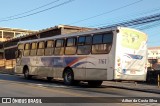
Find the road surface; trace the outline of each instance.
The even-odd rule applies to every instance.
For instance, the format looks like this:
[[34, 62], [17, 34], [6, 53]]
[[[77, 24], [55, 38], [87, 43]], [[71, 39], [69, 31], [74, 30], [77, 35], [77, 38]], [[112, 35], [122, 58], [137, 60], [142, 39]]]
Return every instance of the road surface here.
[[[0, 74], [0, 97], [67, 97], [65, 98], [72, 97], [118, 97], [160, 97], [160, 95], [155, 93], [150, 93], [138, 91], [124, 89], [116, 88], [111, 87], [106, 85], [102, 85], [101, 87], [97, 88], [91, 88], [84, 83], [78, 86], [65, 86], [63, 83], [63, 81], [59, 81], [59, 80], [49, 82], [46, 80], [42, 78], [34, 78], [31, 80], [27, 80], [23, 78], [23, 76], [12, 75], [4, 74]], [[34, 105], [41, 106], [51, 106], [55, 105], [62, 106], [81, 106], [85, 105], [90, 106], [101, 106], [99, 105], [108, 106], [133, 106], [156, 106], [160, 105], [160, 104], [150, 103], [57, 103], [49, 104], [51, 103], [48, 103], [44, 104], [24, 104], [22, 105], [25, 106], [36, 106]], [[21, 105], [23, 104], [1, 104], [0, 105], [10, 106], [15, 105], [13, 106]], [[96, 102], [97, 100], [95, 99], [101, 99], [99, 98], [93, 98]]]

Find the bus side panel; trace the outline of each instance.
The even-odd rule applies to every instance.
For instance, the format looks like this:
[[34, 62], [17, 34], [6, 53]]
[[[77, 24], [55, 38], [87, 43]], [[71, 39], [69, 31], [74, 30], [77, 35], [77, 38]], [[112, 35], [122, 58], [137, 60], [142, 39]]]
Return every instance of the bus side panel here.
[[106, 75], [107, 77], [107, 70], [103, 69], [86, 69], [86, 80], [105, 80], [107, 79]]
[[37, 75], [38, 69], [38, 67], [36, 66], [30, 66], [29, 69], [29, 74], [32, 75]]
[[54, 74], [53, 73], [52, 67], [44, 66], [38, 66], [38, 70], [37, 75], [38, 75], [42, 77], [47, 77], [45, 76], [49, 77], [53, 77]]
[[54, 78], [62, 78], [64, 68], [62, 67], [63, 68], [59, 67], [55, 67], [53, 68], [54, 74]]
[[73, 69], [74, 77], [75, 80], [85, 80], [86, 78], [86, 71], [85, 70], [87, 69], [83, 68], [71, 68]]
[[106, 80], [107, 78], [107, 71], [108, 57], [106, 54], [97, 54], [95, 55], [88, 55], [88, 56], [85, 63], [86, 63], [86, 80]]

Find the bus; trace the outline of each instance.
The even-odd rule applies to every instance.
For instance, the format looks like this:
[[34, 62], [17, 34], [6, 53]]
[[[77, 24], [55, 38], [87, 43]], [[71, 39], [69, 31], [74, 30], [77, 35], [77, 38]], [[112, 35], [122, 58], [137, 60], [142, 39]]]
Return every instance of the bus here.
[[147, 65], [147, 35], [140, 31], [131, 28], [123, 27], [117, 27], [112, 28], [98, 29], [90, 31], [71, 34], [67, 34], [33, 40], [23, 41], [18, 42], [18, 49], [16, 53], [16, 62], [15, 73], [24, 75], [24, 77], [28, 79], [34, 76], [46, 77], [48, 80], [52, 80], [54, 78], [59, 78], [63, 79], [66, 85], [72, 85], [82, 81], [88, 82], [89, 86], [100, 86], [103, 81], [124, 81], [122, 80], [131, 81], [146, 81]]

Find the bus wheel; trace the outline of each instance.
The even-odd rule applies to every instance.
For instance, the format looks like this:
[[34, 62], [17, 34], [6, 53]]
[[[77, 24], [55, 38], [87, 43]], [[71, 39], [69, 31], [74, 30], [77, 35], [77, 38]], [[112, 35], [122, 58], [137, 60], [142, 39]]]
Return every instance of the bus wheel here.
[[30, 69], [26, 68], [24, 70], [24, 78], [29, 79], [33, 78], [31, 77], [33, 76], [29, 75], [29, 70]]
[[102, 81], [88, 81], [88, 85], [92, 87], [97, 87], [102, 86], [100, 85], [104, 82]]
[[63, 80], [64, 78], [64, 83], [67, 85], [73, 85], [74, 79], [73, 71], [70, 69], [66, 69], [64, 73]]
[[47, 77], [48, 82], [49, 81], [52, 81], [53, 77]]

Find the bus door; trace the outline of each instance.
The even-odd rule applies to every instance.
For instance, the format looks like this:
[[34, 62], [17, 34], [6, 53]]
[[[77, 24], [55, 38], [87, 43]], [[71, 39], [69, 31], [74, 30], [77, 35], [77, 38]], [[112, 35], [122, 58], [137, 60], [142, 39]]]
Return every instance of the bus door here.
[[23, 68], [21, 64], [22, 64], [21, 61], [22, 63], [22, 58], [21, 60], [23, 51], [22, 49], [18, 49], [15, 53], [16, 57], [15, 55], [16, 59], [16, 73], [22, 73], [22, 69], [23, 71], [22, 67]]

